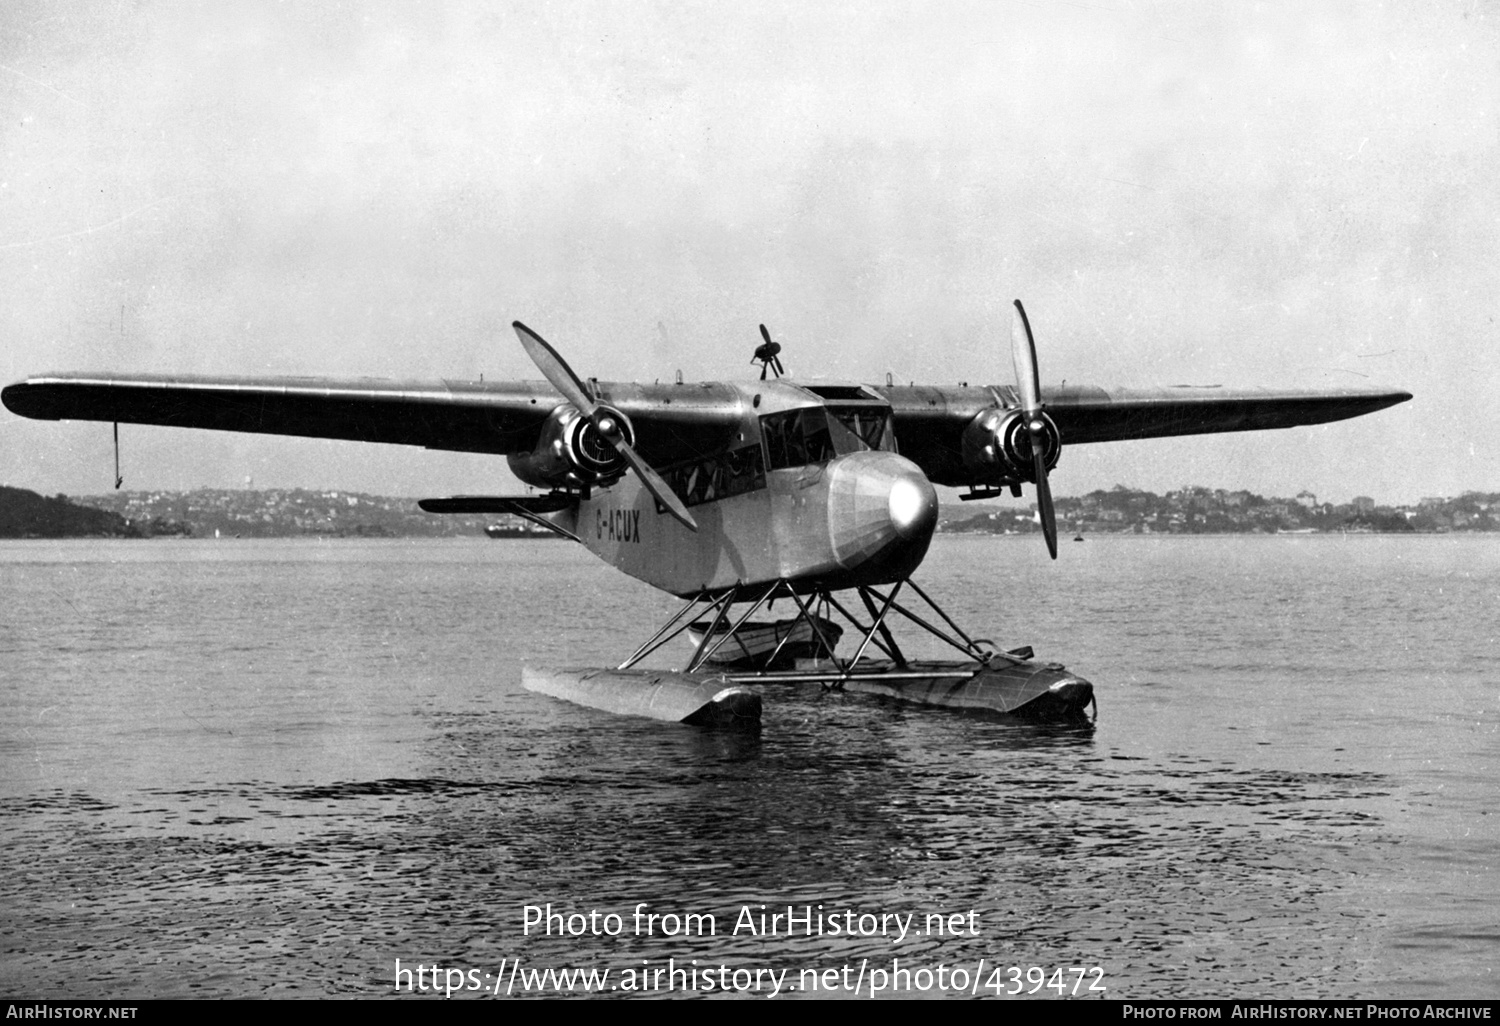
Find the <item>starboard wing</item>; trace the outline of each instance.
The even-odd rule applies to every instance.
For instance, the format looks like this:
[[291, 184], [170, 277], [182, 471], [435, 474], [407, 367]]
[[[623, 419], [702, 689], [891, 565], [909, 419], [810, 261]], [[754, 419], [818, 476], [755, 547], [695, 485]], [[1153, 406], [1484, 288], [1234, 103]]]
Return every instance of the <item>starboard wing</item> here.
[[[387, 381], [377, 379], [154, 377], [53, 373], [5, 387], [0, 398], [13, 413], [36, 419], [98, 421], [287, 435], [420, 446], [440, 450], [502, 454], [531, 452], [547, 415], [564, 400], [547, 382]], [[715, 451], [739, 422], [739, 400], [733, 389], [708, 383], [687, 385], [600, 385], [600, 399], [626, 412], [636, 430], [639, 449], [651, 459], [665, 462]]]

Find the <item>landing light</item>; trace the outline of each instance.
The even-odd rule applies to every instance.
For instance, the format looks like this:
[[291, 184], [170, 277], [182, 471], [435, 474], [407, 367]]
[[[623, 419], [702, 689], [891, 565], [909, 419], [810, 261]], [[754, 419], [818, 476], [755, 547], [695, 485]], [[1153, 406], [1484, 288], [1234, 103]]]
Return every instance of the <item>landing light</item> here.
[[892, 522], [897, 530], [904, 533], [914, 527], [923, 516], [926, 508], [926, 501], [922, 489], [910, 479], [903, 478], [897, 480], [892, 484], [889, 496], [889, 511]]

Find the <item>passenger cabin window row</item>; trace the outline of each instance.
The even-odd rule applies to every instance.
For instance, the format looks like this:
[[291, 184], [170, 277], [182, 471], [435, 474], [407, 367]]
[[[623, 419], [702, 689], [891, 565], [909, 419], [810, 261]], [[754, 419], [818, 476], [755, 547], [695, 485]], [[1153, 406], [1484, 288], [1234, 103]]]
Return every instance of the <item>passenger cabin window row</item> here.
[[701, 460], [667, 469], [662, 476], [687, 507], [726, 498], [766, 487], [765, 474], [760, 445], [751, 444]]

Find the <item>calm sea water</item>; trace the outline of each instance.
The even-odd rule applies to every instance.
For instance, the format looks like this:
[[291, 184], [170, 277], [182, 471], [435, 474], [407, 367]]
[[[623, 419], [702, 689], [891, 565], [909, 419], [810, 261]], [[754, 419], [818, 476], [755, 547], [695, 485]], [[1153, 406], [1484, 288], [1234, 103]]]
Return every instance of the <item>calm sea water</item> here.
[[[720, 732], [609, 716], [522, 691], [522, 665], [612, 665], [675, 604], [564, 544], [517, 542], [0, 542], [0, 992], [37, 998], [393, 994], [397, 963], [459, 969], [488, 989], [541, 967], [609, 970], [606, 987], [663, 967], [655, 986], [747, 983], [751, 972], [819, 970], [908, 971], [930, 992], [1032, 989], [1027, 969], [1090, 968], [1078, 993], [1101, 981], [1109, 997], [1500, 997], [1500, 546], [1488, 537], [1094, 538], [1049, 563], [1036, 539], [938, 539], [918, 581], [978, 632], [1065, 663], [1096, 683], [1099, 719], [1088, 727], [1029, 726], [802, 688], [769, 691], [759, 733]], [[784, 912], [823, 914], [824, 933], [747, 932], [739, 915]], [[524, 932], [525, 905], [548, 906], [575, 919]], [[715, 916], [713, 936], [681, 933], [685, 915]], [[632, 913], [660, 914], [648, 936]]]

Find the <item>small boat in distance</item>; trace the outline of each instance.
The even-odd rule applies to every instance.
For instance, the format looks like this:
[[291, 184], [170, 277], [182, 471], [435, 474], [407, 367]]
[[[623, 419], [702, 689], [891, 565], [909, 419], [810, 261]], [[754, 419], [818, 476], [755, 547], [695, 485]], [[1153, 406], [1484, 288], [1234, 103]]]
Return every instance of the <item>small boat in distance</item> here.
[[484, 527], [485, 534], [492, 539], [527, 539], [538, 540], [563, 537], [554, 532], [522, 523], [514, 524], [503, 524], [495, 523]]

